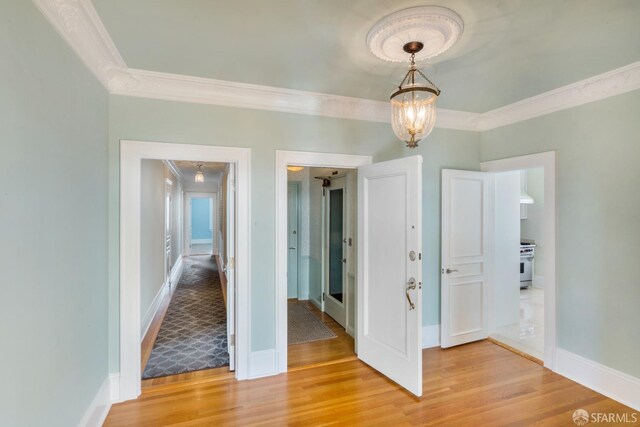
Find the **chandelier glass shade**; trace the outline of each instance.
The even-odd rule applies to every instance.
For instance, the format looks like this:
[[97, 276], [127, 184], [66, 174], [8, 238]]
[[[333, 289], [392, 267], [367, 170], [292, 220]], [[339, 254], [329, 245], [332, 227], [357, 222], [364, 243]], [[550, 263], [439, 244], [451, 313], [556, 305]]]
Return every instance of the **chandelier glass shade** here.
[[408, 148], [414, 148], [418, 146], [418, 141], [428, 136], [433, 129], [436, 119], [436, 100], [441, 91], [415, 66], [415, 54], [422, 49], [423, 44], [418, 41], [405, 44], [404, 49], [407, 53], [411, 53], [411, 61], [409, 70], [396, 91], [390, 96], [391, 108], [391, 119], [393, 131], [398, 138], [406, 142]]
[[198, 170], [195, 175], [195, 182], [198, 183], [203, 183], [204, 181], [204, 174], [201, 168], [203, 166], [201, 165], [196, 165], [198, 166]]

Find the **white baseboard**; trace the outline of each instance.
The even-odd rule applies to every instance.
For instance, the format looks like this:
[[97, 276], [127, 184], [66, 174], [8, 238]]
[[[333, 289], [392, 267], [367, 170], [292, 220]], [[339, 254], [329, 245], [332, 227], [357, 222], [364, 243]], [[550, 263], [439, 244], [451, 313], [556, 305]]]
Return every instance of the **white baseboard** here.
[[78, 425], [80, 427], [99, 427], [103, 424], [111, 407], [111, 384], [108, 376], [102, 383], [95, 396]]
[[616, 370], [560, 348], [557, 347], [555, 372], [608, 397], [632, 408], [636, 410], [640, 410], [640, 379]]
[[315, 299], [308, 299], [321, 311], [322, 311], [322, 307], [321, 302]]
[[544, 277], [539, 275], [535, 275], [537, 276], [534, 276], [532, 281], [532, 285], [537, 288], [543, 288], [544, 286]]
[[120, 397], [120, 373], [111, 373], [108, 378], [110, 383], [110, 399], [112, 404], [118, 403], [122, 401]]
[[183, 255], [181, 254], [179, 255], [171, 271], [170, 278], [171, 288], [172, 294], [175, 288], [179, 281], [183, 271], [184, 266], [183, 259]]
[[255, 351], [251, 352], [249, 358], [249, 379], [253, 379], [277, 374], [276, 361], [276, 354], [275, 349], [267, 349], [269, 350]]
[[428, 325], [422, 327], [422, 348], [427, 348], [436, 347], [440, 346], [440, 324], [434, 325]]
[[192, 239], [191, 242], [191, 244], [212, 244], [213, 240], [211, 239]]
[[350, 325], [346, 328], [346, 332], [352, 337], [355, 338], [355, 336], [356, 332], [354, 327]]
[[162, 285], [151, 304], [144, 315], [142, 321], [142, 325], [141, 332], [142, 330], [141, 341], [147, 333], [150, 326], [159, 308], [166, 297], [172, 293], [181, 276], [183, 269], [183, 263], [182, 256], [179, 256], [172, 269], [169, 280]]
[[140, 339], [142, 340], [147, 333], [150, 326], [157, 311], [164, 300], [170, 292], [170, 281], [166, 281], [160, 288], [154, 299], [144, 315], [142, 321], [141, 335]]

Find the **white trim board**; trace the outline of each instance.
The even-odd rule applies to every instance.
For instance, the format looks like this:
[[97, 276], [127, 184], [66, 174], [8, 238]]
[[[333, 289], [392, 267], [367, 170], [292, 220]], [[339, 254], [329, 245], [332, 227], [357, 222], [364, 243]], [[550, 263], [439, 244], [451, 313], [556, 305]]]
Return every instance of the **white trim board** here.
[[[89, 0], [33, 0], [42, 13], [88, 67], [112, 94], [137, 97], [274, 111], [379, 122], [391, 122], [388, 102], [296, 90], [128, 68], [124, 62], [93, 6]], [[438, 109], [437, 127], [441, 128], [471, 131], [485, 131], [635, 90], [640, 89], [640, 61], [483, 113], [477, 113], [443, 109]]]
[[79, 427], [93, 427], [102, 426], [107, 416], [112, 404], [111, 382], [109, 376], [107, 376], [102, 383], [92, 401], [78, 424]]
[[250, 232], [251, 226], [250, 215], [251, 149], [243, 148], [122, 140], [120, 147], [120, 340], [120, 376], [119, 393], [122, 400], [136, 399], [141, 393], [140, 339], [140, 187], [141, 163], [142, 159], [200, 160], [204, 162], [214, 162], [235, 163], [237, 172], [236, 185], [237, 214], [236, 277], [237, 288], [236, 329], [236, 379], [248, 379], [248, 362], [250, 350], [250, 290], [251, 261], [250, 256]]
[[543, 232], [546, 252], [544, 269], [542, 272], [545, 279], [544, 306], [544, 366], [554, 371], [556, 347], [557, 343], [556, 332], [556, 213], [556, 155], [555, 151], [541, 153], [491, 161], [481, 162], [481, 172], [505, 172], [540, 167], [544, 167], [544, 193]]
[[152, 303], [147, 310], [142, 320], [142, 333], [141, 338], [141, 342], [147, 334], [153, 320], [163, 302], [166, 297], [171, 295], [175, 289], [175, 286], [178, 282], [182, 274], [184, 265], [182, 254], [180, 254], [170, 273], [169, 280], [163, 284], [157, 293]]
[[435, 347], [440, 347], [440, 324], [435, 325], [430, 325], [422, 326], [422, 347], [423, 349]]
[[251, 352], [249, 359], [249, 375], [252, 379], [275, 375], [276, 369], [276, 351], [273, 349], [266, 349], [268, 350], [256, 351]]
[[287, 204], [287, 187], [288, 183], [287, 166], [291, 164], [310, 167], [356, 168], [363, 165], [371, 164], [372, 160], [371, 156], [310, 152], [276, 150], [275, 171], [276, 177], [275, 181], [276, 189], [276, 297], [276, 373], [287, 372], [287, 254], [288, 250], [287, 235], [287, 217], [288, 213]]
[[556, 355], [556, 367], [555, 372], [580, 384], [634, 409], [640, 411], [640, 379], [616, 370], [568, 351], [561, 348], [557, 348]]
[[34, 3], [47, 19], [58, 33], [70, 46], [89, 69], [106, 88], [122, 69], [126, 69], [126, 65], [90, 0], [33, 0]]

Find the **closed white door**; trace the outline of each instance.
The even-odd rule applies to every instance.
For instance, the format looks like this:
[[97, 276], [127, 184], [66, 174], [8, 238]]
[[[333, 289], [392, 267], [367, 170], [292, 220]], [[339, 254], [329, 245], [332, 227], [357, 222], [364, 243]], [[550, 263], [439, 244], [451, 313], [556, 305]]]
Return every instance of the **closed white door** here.
[[346, 193], [346, 178], [342, 177], [331, 181], [331, 186], [326, 189], [325, 201], [326, 211], [325, 239], [326, 245], [326, 278], [324, 294], [324, 311], [346, 329], [346, 285], [347, 242]]
[[288, 190], [288, 253], [287, 276], [288, 287], [287, 298], [298, 298], [298, 241], [299, 243], [298, 228], [299, 198], [298, 183], [288, 183]]
[[441, 305], [441, 346], [445, 348], [486, 338], [488, 334], [489, 306], [489, 289], [487, 281], [491, 273], [491, 223], [493, 212], [493, 175], [481, 172], [454, 170], [442, 170], [442, 192]]
[[422, 315], [422, 259], [421, 210], [422, 156], [414, 156], [358, 168], [358, 275], [357, 298], [357, 335], [358, 357], [366, 363], [417, 396], [422, 396], [422, 352], [421, 337]]

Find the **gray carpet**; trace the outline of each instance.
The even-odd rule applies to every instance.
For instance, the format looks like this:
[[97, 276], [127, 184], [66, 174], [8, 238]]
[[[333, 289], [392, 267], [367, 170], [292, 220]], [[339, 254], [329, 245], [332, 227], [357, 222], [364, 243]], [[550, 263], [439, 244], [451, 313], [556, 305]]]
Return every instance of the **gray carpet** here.
[[154, 378], [229, 365], [229, 356], [227, 350], [226, 312], [219, 278], [216, 266], [211, 256], [193, 256], [184, 259], [185, 264], [183, 272], [172, 298], [147, 364], [142, 375], [143, 379]]
[[328, 339], [335, 338], [337, 335], [326, 326], [303, 305], [294, 303], [288, 303], [288, 343], [289, 345]]

